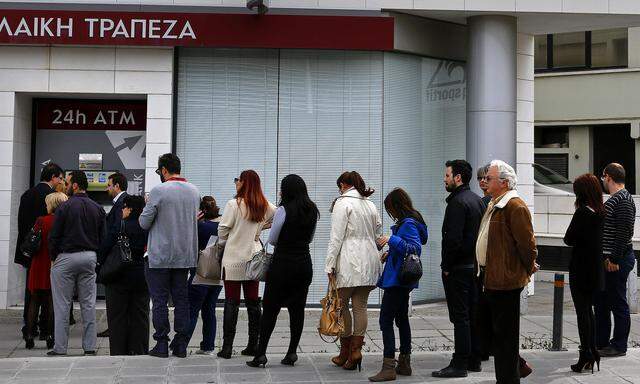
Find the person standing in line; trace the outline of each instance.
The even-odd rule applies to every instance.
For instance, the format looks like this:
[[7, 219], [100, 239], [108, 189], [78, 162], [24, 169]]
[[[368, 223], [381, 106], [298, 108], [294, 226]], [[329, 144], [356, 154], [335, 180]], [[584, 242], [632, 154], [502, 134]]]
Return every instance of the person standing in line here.
[[[156, 344], [148, 353], [152, 356], [166, 358], [171, 348], [173, 356], [185, 358], [187, 354], [189, 318], [188, 283], [188, 270], [196, 266], [198, 249], [197, 226], [197, 218], [200, 199], [198, 189], [181, 176], [181, 163], [178, 157], [170, 152], [159, 157], [157, 172], [162, 183], [154, 187], [149, 193], [147, 203], [139, 219], [140, 228], [149, 231], [147, 251], [148, 256], [145, 265], [145, 273], [148, 287], [152, 302], [152, 320], [155, 331], [153, 335]], [[175, 336], [169, 346], [170, 325], [168, 315], [168, 300], [170, 294], [174, 305], [174, 326]]]
[[[35, 223], [37, 218], [48, 214], [45, 200], [46, 196], [54, 192], [59, 186], [64, 185], [64, 172], [56, 163], [49, 163], [42, 168], [40, 178], [40, 182], [33, 187], [24, 192], [21, 196], [18, 211], [18, 232], [16, 244], [14, 262], [25, 268], [26, 272], [26, 281], [29, 281], [30, 259], [22, 254], [21, 246], [25, 238]], [[23, 319], [22, 335], [25, 340], [39, 333], [37, 327], [33, 329], [29, 330], [27, 324], [29, 305], [30, 307], [30, 291], [25, 284]], [[40, 315], [39, 327], [46, 327], [46, 316]], [[49, 336], [45, 332], [40, 335], [40, 340], [44, 340]]]
[[139, 218], [145, 206], [144, 197], [127, 195], [122, 200], [121, 220], [108, 235], [109, 239], [107, 243], [112, 244], [105, 251], [105, 258], [114, 256], [109, 254], [112, 248], [116, 246], [118, 234], [122, 232], [127, 236], [131, 253], [132, 261], [124, 266], [121, 276], [105, 285], [109, 339], [110, 355], [146, 355], [149, 351], [149, 292], [144, 273], [144, 254], [147, 243], [148, 233], [139, 226]]
[[42, 335], [45, 335], [47, 348], [50, 349], [54, 347], [54, 339], [53, 335], [54, 327], [54, 312], [51, 291], [51, 281], [50, 277], [51, 265], [51, 258], [49, 253], [48, 238], [50, 232], [55, 218], [55, 211], [59, 205], [68, 200], [67, 194], [58, 192], [54, 192], [45, 197], [48, 215], [39, 217], [34, 225], [41, 231], [41, 243], [38, 252], [33, 255], [28, 276], [27, 287], [30, 292], [30, 298], [28, 310], [26, 346], [27, 349], [32, 349], [35, 345], [33, 332], [36, 328], [36, 323], [38, 319], [38, 314], [42, 313], [46, 320], [45, 327], [41, 328]]
[[484, 213], [484, 204], [479, 196], [471, 191], [469, 185], [472, 175], [472, 166], [466, 160], [454, 160], [446, 162], [444, 183], [446, 191], [450, 193], [446, 200], [447, 204], [442, 229], [442, 277], [450, 320], [454, 327], [455, 352], [449, 365], [441, 370], [432, 372], [432, 376], [445, 378], [466, 377], [468, 371], [481, 372], [481, 359], [475, 317], [478, 298], [476, 277], [475, 248], [480, 222]]
[[[375, 204], [368, 199], [375, 191], [366, 187], [365, 182], [357, 171], [343, 172], [336, 182], [341, 194], [332, 204], [331, 229], [325, 266], [325, 271], [330, 279], [336, 279], [339, 294], [341, 301], [345, 332], [340, 338], [340, 354], [331, 359], [334, 364], [348, 370], [361, 369], [362, 356], [361, 352], [367, 327], [367, 306], [369, 294], [375, 287], [381, 273], [380, 257], [376, 241], [382, 234], [382, 222]], [[349, 308], [350, 301], [352, 305], [353, 319]]]
[[292, 174], [285, 177], [281, 182], [281, 202], [275, 213], [269, 236], [268, 243], [275, 247], [272, 264], [269, 269], [264, 293], [263, 314], [260, 330], [258, 349], [254, 360], [246, 362], [248, 366], [255, 367], [263, 366], [267, 363], [266, 352], [269, 340], [274, 328], [281, 308], [286, 305], [289, 313], [290, 339], [288, 350], [281, 364], [286, 365], [294, 365], [298, 358], [296, 352], [302, 334], [304, 323], [304, 313], [309, 286], [312, 280], [313, 272], [309, 246], [313, 239], [317, 222], [319, 218], [319, 212], [316, 205], [309, 197], [306, 184], [300, 176]]
[[575, 204], [576, 210], [564, 238], [564, 243], [573, 248], [569, 268], [569, 285], [576, 312], [580, 341], [578, 362], [570, 367], [575, 373], [590, 369], [593, 371], [594, 364], [600, 365], [600, 357], [595, 345], [595, 322], [593, 309], [594, 299], [604, 288], [604, 270], [602, 260], [602, 237], [604, 216], [603, 193], [598, 178], [592, 174], [578, 176], [572, 185], [576, 198]]
[[[596, 301], [595, 311], [596, 333], [596, 345], [602, 357], [614, 357], [626, 355], [631, 323], [629, 306], [627, 300], [627, 281], [635, 263], [635, 258], [631, 240], [634, 232], [634, 224], [636, 209], [632, 196], [625, 187], [625, 170], [621, 164], [611, 163], [604, 168], [602, 179], [606, 192], [610, 194], [610, 198], [604, 203], [605, 213], [602, 246], [603, 250], [605, 274], [605, 291], [599, 295]], [[610, 340], [611, 330], [611, 314], [613, 314], [614, 322], [613, 336]]]
[[[106, 257], [109, 251], [115, 244], [117, 234], [120, 230], [120, 225], [122, 218], [124, 199], [127, 195], [127, 180], [125, 176], [118, 171], [108, 176], [107, 185], [107, 192], [109, 196], [113, 201], [113, 205], [107, 215], [106, 222], [106, 226], [108, 233], [98, 255], [98, 262], [99, 266], [103, 264]], [[109, 337], [109, 327], [106, 330], [98, 333], [97, 337]], [[108, 298], [107, 299], [107, 307], [109, 307]]]
[[530, 281], [530, 277], [537, 269], [536, 265], [537, 251], [531, 216], [527, 206], [516, 192], [517, 176], [512, 167], [500, 160], [493, 160], [486, 176], [488, 191], [492, 198], [481, 221], [476, 247], [476, 255], [480, 273], [483, 278], [485, 296], [491, 316], [493, 347], [496, 379], [498, 384], [506, 384], [519, 383], [521, 374], [519, 354], [520, 320], [520, 296], [523, 289]]
[[49, 248], [52, 261], [51, 272], [51, 283], [54, 311], [55, 344], [53, 349], [47, 353], [49, 356], [66, 355], [68, 346], [69, 314], [75, 287], [76, 288], [81, 310], [83, 329], [82, 347], [85, 355], [96, 355], [96, 330], [95, 317], [97, 252], [106, 234], [105, 212], [101, 206], [89, 198], [86, 192], [88, 185], [86, 174], [82, 171], [72, 171], [67, 178], [69, 200], [57, 207], [56, 216], [49, 237]]
[[276, 207], [267, 200], [264, 195], [261, 187], [259, 175], [253, 170], [245, 170], [234, 181], [237, 192], [235, 198], [228, 201], [224, 209], [222, 219], [218, 229], [220, 239], [226, 241], [224, 255], [222, 262], [222, 277], [224, 281], [225, 297], [225, 304], [223, 316], [223, 347], [216, 356], [227, 359], [231, 358], [236, 329], [240, 300], [240, 288], [243, 291], [248, 318], [248, 341], [247, 346], [240, 354], [247, 356], [255, 356], [257, 352], [261, 315], [261, 308], [259, 296], [259, 282], [248, 280], [246, 273], [246, 265], [254, 254], [263, 248], [259, 240], [260, 233], [270, 226]]
[[[412, 251], [420, 257], [423, 245], [427, 243], [428, 237], [427, 227], [421, 214], [415, 209], [409, 196], [402, 188], [396, 188], [387, 195], [384, 201], [385, 211], [393, 219], [395, 224], [391, 227], [392, 233], [391, 237], [383, 236], [376, 241], [379, 247], [389, 246], [388, 251], [384, 253], [381, 259], [385, 264], [377, 286], [384, 291], [382, 301], [379, 321], [383, 337], [384, 352], [382, 370], [368, 379], [373, 382], [378, 382], [395, 380], [397, 375], [412, 376], [412, 371], [410, 363], [411, 345], [411, 332], [409, 320], [409, 308], [410, 292], [418, 286], [418, 282], [409, 285], [401, 283], [401, 271], [405, 256]], [[400, 353], [397, 367], [395, 359], [395, 347], [394, 320], [398, 327], [400, 339]]]
[[489, 168], [489, 165], [485, 165], [478, 168], [477, 173], [477, 179], [479, 187], [483, 194], [481, 197], [481, 199], [484, 204], [486, 208], [491, 200], [491, 195], [487, 192], [488, 187], [485, 178]]
[[[202, 315], [202, 340], [200, 343], [200, 349], [196, 351], [196, 354], [205, 355], [214, 355], [216, 328], [216, 318], [215, 311], [218, 298], [222, 288], [221, 280], [206, 279], [196, 274], [196, 269], [190, 270], [189, 287], [190, 322], [189, 333], [189, 340], [193, 335], [200, 312]], [[212, 236], [218, 237], [218, 227], [221, 219], [220, 210], [215, 200], [212, 196], [205, 196], [201, 199], [200, 206], [200, 211], [198, 225], [198, 249], [201, 251], [205, 249]]]

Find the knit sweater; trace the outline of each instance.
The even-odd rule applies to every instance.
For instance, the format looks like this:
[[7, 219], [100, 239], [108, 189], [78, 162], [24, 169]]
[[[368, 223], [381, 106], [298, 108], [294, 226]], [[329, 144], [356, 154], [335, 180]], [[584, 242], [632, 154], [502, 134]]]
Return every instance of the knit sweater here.
[[218, 229], [218, 235], [221, 240], [226, 240], [225, 248], [222, 263], [222, 272], [223, 280], [232, 281], [244, 281], [248, 280], [246, 276], [246, 264], [251, 258], [253, 254], [261, 249], [261, 245], [258, 239], [261, 231], [270, 223], [273, 218], [276, 208], [273, 204], [269, 203], [264, 219], [258, 223], [250, 221], [246, 216], [248, 211], [242, 200], [239, 205], [237, 199], [233, 199], [228, 201], [224, 209], [222, 219]]
[[604, 203], [605, 213], [604, 226], [602, 243], [603, 253], [605, 258], [609, 258], [614, 264], [618, 264], [620, 260], [631, 247], [632, 238], [634, 231], [634, 224], [636, 209], [632, 196], [625, 188], [610, 196], [610, 198]]

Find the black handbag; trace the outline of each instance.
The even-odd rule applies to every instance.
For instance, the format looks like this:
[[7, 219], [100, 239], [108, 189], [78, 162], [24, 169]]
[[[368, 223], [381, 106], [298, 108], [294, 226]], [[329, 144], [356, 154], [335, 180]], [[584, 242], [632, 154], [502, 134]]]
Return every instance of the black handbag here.
[[42, 238], [42, 231], [39, 218], [34, 225], [29, 231], [25, 237], [20, 247], [20, 251], [25, 258], [31, 259], [39, 250], [41, 246]]
[[401, 284], [409, 286], [413, 285], [419, 281], [423, 274], [423, 269], [421, 261], [414, 246], [408, 247], [404, 258], [400, 273], [399, 279]]
[[121, 223], [121, 229], [117, 236], [117, 240], [116, 242], [100, 267], [96, 279], [97, 283], [106, 284], [112, 283], [122, 276], [122, 272], [125, 267], [133, 261], [130, 248], [129, 239], [124, 230], [124, 220]]

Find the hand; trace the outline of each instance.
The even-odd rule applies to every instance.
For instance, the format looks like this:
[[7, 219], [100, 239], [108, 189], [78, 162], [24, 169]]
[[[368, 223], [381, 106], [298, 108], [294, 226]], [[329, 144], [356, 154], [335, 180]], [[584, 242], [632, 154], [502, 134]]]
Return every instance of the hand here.
[[335, 278], [335, 269], [332, 269], [332, 272], [331, 272], [327, 274], [329, 279], [331, 280], [331, 279]]
[[532, 273], [535, 273], [540, 270], [540, 265], [536, 262], [534, 262], [534, 264], [533, 268]]
[[608, 267], [608, 272], [614, 272], [619, 271], [620, 268], [618, 264], [615, 264], [611, 262], [609, 262]]
[[444, 276], [448, 276], [449, 274], [449, 272], [448, 271], [444, 271], [442, 272]]
[[122, 209], [122, 219], [125, 220], [130, 216], [131, 210], [130, 208], [126, 207]]
[[204, 216], [204, 212], [200, 210], [199, 212], [198, 210], [197, 217], [197, 221], [200, 221]]
[[387, 236], [380, 236], [376, 241], [377, 246], [381, 248], [385, 246], [388, 242], [389, 241], [389, 237]]
[[386, 261], [388, 257], [389, 252], [387, 252], [389, 251], [385, 252], [381, 255], [380, 260], [382, 263], [386, 262]]

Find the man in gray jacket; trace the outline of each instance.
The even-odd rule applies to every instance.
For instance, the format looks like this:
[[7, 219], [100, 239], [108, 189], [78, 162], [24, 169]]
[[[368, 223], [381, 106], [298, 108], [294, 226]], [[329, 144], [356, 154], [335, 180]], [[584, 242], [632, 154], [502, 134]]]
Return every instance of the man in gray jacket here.
[[[155, 347], [149, 351], [149, 355], [159, 357], [167, 357], [170, 347], [174, 356], [186, 358], [189, 326], [188, 277], [188, 270], [196, 266], [198, 249], [197, 234], [197, 218], [199, 203], [199, 190], [180, 176], [181, 168], [180, 160], [176, 155], [169, 153], [159, 157], [157, 173], [163, 182], [150, 191], [147, 203], [139, 219], [140, 226], [149, 232], [147, 249], [148, 261], [145, 266], [146, 277], [153, 306], [152, 313], [152, 320], [155, 331], [153, 337], [157, 343]], [[171, 294], [175, 308], [174, 313], [174, 330], [176, 334], [170, 346], [168, 345], [170, 328], [168, 316], [168, 298]]]

